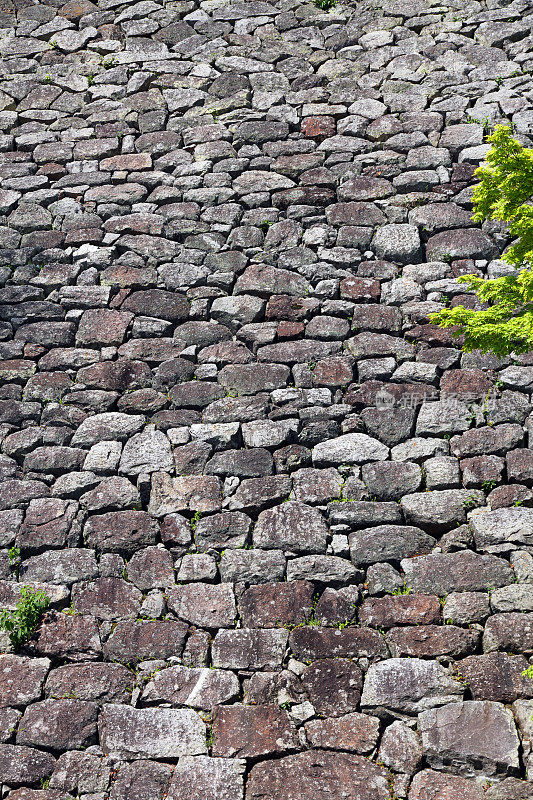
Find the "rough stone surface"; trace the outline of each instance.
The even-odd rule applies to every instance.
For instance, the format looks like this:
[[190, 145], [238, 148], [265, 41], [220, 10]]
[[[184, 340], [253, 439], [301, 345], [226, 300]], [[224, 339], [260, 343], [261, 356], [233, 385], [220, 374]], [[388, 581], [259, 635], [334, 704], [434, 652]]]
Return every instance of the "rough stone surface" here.
[[287, 757], [276, 761], [267, 761], [252, 768], [247, 787], [247, 794], [251, 800], [259, 800], [265, 796], [276, 797], [285, 800], [298, 796], [303, 800], [324, 800], [344, 794], [347, 800], [390, 800], [391, 796], [386, 770], [356, 755], [316, 751]]
[[529, 0], [339, 0], [335, 3], [275, 0], [2, 0], [0, 15], [0, 612], [14, 612], [23, 585], [45, 591], [51, 603], [19, 650], [0, 629], [0, 782], [5, 800], [385, 800], [481, 800], [530, 800], [533, 771], [532, 680], [522, 675], [533, 656], [533, 407], [531, 354], [503, 358], [461, 350], [462, 339], [428, 321], [440, 307], [475, 304], [461, 275], [507, 275], [502, 255], [513, 239], [498, 221], [472, 221], [472, 192], [495, 125], [508, 123], [524, 146], [533, 148], [532, 9]]
[[466, 701], [423, 712], [419, 717], [418, 724], [422, 740], [422, 745], [425, 756], [431, 766], [439, 766], [446, 762], [451, 763], [453, 770], [466, 775], [478, 773], [490, 774], [505, 773], [517, 768], [519, 763], [518, 751], [519, 740], [511, 711], [499, 703], [488, 701]]
[[199, 755], [206, 752], [205, 737], [205, 725], [198, 715], [191, 710], [154, 708], [136, 709], [127, 706], [112, 704], [103, 707], [99, 722], [100, 736], [104, 752], [116, 752], [126, 757], [173, 758], [185, 755]]
[[426, 661], [414, 658], [404, 659], [394, 658], [370, 666], [365, 682], [361, 702], [362, 707], [381, 707], [413, 713], [418, 713], [427, 709], [459, 700], [464, 692], [461, 685], [448, 674], [441, 665], [434, 661]]

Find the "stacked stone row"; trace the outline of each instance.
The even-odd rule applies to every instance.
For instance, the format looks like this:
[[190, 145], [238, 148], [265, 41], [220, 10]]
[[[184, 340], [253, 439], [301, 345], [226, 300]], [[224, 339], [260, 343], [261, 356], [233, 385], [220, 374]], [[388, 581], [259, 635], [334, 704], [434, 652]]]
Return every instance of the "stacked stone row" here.
[[5, 631], [0, 636], [0, 783], [7, 800], [527, 800], [533, 797], [533, 680], [522, 674], [533, 662], [533, 358], [463, 353], [460, 339], [428, 322], [432, 311], [478, 302], [457, 278], [470, 273], [495, 277], [509, 273], [501, 256], [510, 241], [505, 225], [472, 223], [472, 187], [493, 126], [507, 122], [523, 145], [533, 146], [533, 15], [528, 0], [364, 0], [325, 7], [298, 0], [98, 0], [0, 0], [0, 610], [15, 610], [23, 586], [46, 592], [51, 604], [31, 638], [16, 651]]

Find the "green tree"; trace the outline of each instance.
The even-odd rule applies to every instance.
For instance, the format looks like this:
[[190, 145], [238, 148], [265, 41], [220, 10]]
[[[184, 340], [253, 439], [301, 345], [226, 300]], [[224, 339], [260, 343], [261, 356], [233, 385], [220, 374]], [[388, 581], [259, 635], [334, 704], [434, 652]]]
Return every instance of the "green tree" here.
[[476, 293], [483, 306], [479, 311], [461, 306], [442, 310], [430, 316], [430, 321], [444, 328], [454, 327], [453, 336], [464, 335], [464, 351], [477, 350], [502, 356], [511, 353], [524, 353], [533, 349], [533, 204], [533, 149], [526, 148], [513, 138], [510, 126], [498, 126], [488, 140], [492, 146], [486, 157], [486, 162], [475, 171], [480, 181], [473, 191], [474, 221], [479, 222], [489, 219], [507, 222], [509, 234], [515, 239], [501, 259], [516, 269], [510, 274], [499, 278], [486, 280], [474, 275], [463, 276], [458, 279]]

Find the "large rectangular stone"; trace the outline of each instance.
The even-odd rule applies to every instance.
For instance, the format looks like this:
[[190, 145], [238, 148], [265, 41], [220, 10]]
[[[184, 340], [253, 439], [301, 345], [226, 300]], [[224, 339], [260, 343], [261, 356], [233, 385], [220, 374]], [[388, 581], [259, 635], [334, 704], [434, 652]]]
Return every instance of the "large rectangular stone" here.
[[105, 753], [120, 753], [122, 757], [165, 758], [176, 758], [185, 755], [198, 755], [206, 753], [206, 725], [195, 712], [189, 709], [148, 708], [138, 709], [123, 705], [111, 704], [104, 707], [99, 720], [100, 743]]

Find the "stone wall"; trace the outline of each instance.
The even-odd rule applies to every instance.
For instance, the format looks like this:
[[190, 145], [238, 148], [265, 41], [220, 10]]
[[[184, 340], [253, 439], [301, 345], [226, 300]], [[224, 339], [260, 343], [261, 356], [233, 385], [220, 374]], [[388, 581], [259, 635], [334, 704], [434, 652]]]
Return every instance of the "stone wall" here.
[[32, 639], [16, 654], [3, 633], [0, 663], [0, 781], [9, 800], [523, 800], [533, 797], [533, 681], [521, 676], [533, 654], [533, 452], [531, 448], [533, 356], [502, 359], [460, 352], [461, 342], [429, 324], [427, 315], [447, 304], [475, 302], [456, 278], [465, 273], [505, 275], [499, 256], [509, 241], [503, 226], [471, 222], [471, 186], [492, 124], [511, 120], [522, 143], [533, 144], [532, 9], [529, 0], [361, 0], [319, 10], [311, 1], [99, 0], [0, 1], [0, 475], [0, 608], [14, 609], [21, 585], [45, 589], [52, 604]]

